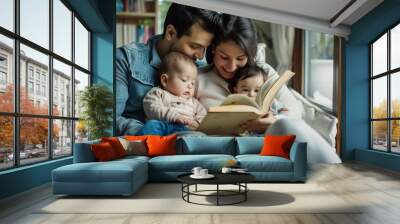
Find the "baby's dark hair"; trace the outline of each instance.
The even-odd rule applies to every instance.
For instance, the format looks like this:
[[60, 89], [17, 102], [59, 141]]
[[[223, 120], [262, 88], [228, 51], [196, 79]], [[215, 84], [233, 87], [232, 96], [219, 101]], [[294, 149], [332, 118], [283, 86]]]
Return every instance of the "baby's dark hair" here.
[[235, 75], [233, 79], [231, 79], [228, 86], [230, 91], [233, 93], [234, 91], [234, 87], [236, 87], [239, 81], [256, 76], [261, 74], [263, 76], [263, 80], [266, 81], [268, 76], [268, 74], [261, 68], [256, 65], [247, 65], [247, 66], [240, 68], [237, 70]]
[[179, 73], [183, 72], [181, 70], [180, 64], [181, 62], [188, 63], [196, 67], [195, 63], [194, 63], [193, 59], [186, 55], [182, 53], [175, 51], [171, 51], [171, 52], [164, 56], [164, 57], [160, 66], [159, 70], [160, 74], [163, 74], [171, 71], [175, 71]]

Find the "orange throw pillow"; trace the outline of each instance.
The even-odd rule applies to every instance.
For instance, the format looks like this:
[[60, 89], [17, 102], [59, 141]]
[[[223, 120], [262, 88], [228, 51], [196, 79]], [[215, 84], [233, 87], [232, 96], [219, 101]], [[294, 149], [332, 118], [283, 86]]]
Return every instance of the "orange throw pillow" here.
[[118, 158], [124, 157], [126, 156], [126, 152], [123, 146], [120, 142], [118, 138], [116, 137], [103, 137], [101, 140], [101, 142], [107, 142], [111, 145], [114, 150], [117, 157]]
[[126, 140], [130, 141], [134, 141], [138, 140], [142, 141], [146, 141], [147, 137], [148, 137], [147, 135], [139, 136], [131, 136], [125, 135], [127, 136], [123, 136]]
[[117, 158], [117, 157], [113, 148], [111, 144], [107, 142], [103, 142], [103, 143], [96, 144], [92, 144], [91, 147], [91, 149], [96, 159], [96, 160], [101, 162], [103, 161], [107, 161], [112, 160]]
[[260, 155], [265, 156], [278, 156], [283, 157], [287, 159], [290, 159], [290, 150], [292, 145], [295, 140], [296, 136], [294, 135], [286, 135], [280, 136], [266, 135], [264, 138], [264, 144], [262, 149], [260, 153]]
[[167, 155], [176, 155], [176, 143], [177, 135], [162, 136], [150, 135], [149, 135], [146, 140], [148, 151], [148, 156], [152, 157], [156, 156]]

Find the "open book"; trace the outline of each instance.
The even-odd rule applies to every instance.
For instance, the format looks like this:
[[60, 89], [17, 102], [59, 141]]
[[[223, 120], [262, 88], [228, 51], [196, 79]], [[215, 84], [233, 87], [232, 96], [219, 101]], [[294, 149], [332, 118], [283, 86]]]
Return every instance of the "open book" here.
[[285, 71], [277, 80], [272, 83], [269, 81], [265, 82], [261, 87], [256, 97], [256, 101], [243, 94], [234, 94], [230, 95], [224, 100], [220, 106], [210, 107], [206, 116], [200, 125], [197, 130], [212, 135], [238, 135], [244, 132], [239, 125], [248, 120], [256, 119], [268, 113], [271, 105], [275, 96], [280, 89], [294, 74], [292, 71]]

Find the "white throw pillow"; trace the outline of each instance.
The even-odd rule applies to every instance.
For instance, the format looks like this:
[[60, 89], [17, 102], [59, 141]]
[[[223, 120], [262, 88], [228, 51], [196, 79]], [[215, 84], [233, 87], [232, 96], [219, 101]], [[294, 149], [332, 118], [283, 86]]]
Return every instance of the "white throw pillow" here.
[[337, 123], [337, 119], [331, 117], [319, 111], [316, 111], [315, 116], [315, 118], [312, 122], [312, 126], [317, 132], [321, 134], [323, 138], [327, 140], [329, 144], [333, 147], [335, 147], [335, 145], [336, 139], [335, 139], [337, 132], [337, 126], [336, 128]]
[[317, 131], [332, 147], [335, 147], [336, 142], [337, 126], [337, 118], [330, 114], [324, 111], [315, 105], [310, 102], [294, 90], [290, 90], [296, 98], [301, 103], [304, 110], [302, 118], [304, 119], [304, 121]]

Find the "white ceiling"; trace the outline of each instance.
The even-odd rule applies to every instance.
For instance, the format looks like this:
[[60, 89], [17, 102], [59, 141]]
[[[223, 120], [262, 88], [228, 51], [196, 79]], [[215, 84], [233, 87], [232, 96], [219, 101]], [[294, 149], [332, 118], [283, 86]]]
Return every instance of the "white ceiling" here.
[[298, 15], [321, 19], [329, 21], [332, 17], [350, 2], [352, 0], [250, 0], [246, 1], [240, 0], [224, 0], [228, 2], [243, 4], [270, 9], [286, 12]]
[[222, 12], [251, 18], [274, 23], [288, 25], [304, 29], [313, 30], [321, 32], [333, 34], [346, 37], [350, 34], [350, 27], [359, 19], [381, 3], [384, 0], [355, 0], [350, 7], [340, 14], [335, 21], [330, 21], [352, 0], [171, 0], [179, 3]]

